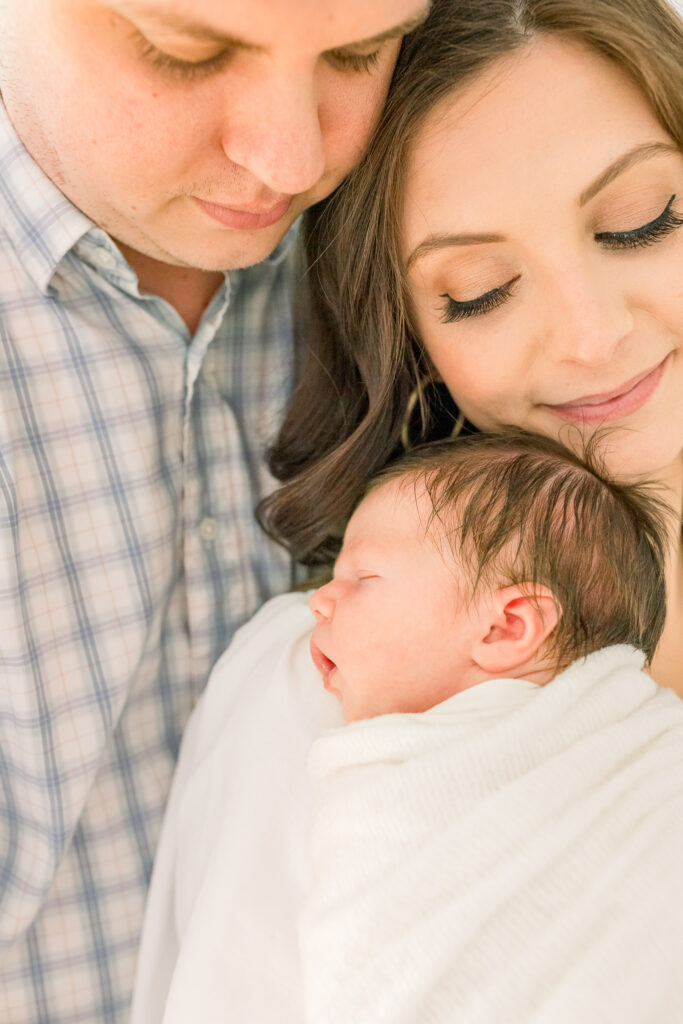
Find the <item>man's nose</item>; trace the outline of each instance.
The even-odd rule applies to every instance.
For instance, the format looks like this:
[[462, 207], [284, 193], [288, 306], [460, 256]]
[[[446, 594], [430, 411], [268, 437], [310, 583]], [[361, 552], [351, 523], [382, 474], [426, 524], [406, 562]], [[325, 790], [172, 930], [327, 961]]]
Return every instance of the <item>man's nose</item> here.
[[333, 615], [336, 603], [335, 596], [335, 581], [333, 580], [314, 591], [309, 600], [309, 607], [316, 618], [320, 621], [330, 621]]
[[313, 188], [325, 172], [325, 149], [320, 117], [320, 104], [314, 75], [295, 74], [293, 70], [287, 76], [256, 78], [239, 96], [239, 109], [228, 99], [228, 112], [222, 138], [223, 149], [230, 161], [249, 171], [251, 175], [274, 192], [287, 195], [303, 193]]

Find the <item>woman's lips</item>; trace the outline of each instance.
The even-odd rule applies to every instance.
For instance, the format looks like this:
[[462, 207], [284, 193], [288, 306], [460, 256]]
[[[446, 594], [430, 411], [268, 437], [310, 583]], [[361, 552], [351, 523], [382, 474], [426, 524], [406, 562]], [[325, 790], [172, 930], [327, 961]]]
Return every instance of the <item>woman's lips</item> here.
[[545, 407], [564, 420], [574, 423], [600, 423], [611, 420], [623, 418], [637, 411], [649, 399], [656, 389], [665, 370], [669, 355], [653, 368], [627, 382], [615, 391], [597, 395], [585, 396], [570, 403], [554, 405], [545, 405]]
[[268, 227], [280, 220], [287, 212], [292, 202], [292, 196], [286, 196], [273, 206], [261, 209], [255, 208], [250, 210], [244, 209], [238, 209], [205, 201], [193, 196], [194, 202], [209, 216], [223, 225], [237, 230], [251, 230]]
[[324, 686], [327, 690], [331, 689], [330, 679], [336, 668], [336, 664], [324, 654], [312, 637], [310, 641], [310, 651], [312, 659], [316, 668], [322, 677]]

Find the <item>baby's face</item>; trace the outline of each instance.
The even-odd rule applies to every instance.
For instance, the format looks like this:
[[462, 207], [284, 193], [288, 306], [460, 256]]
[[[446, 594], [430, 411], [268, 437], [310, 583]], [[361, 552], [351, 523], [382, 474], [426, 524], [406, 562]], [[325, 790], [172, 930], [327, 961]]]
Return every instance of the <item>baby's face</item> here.
[[346, 722], [393, 712], [422, 712], [460, 691], [463, 672], [472, 663], [469, 656], [476, 638], [476, 624], [461, 596], [465, 585], [451, 557], [442, 553], [424, 528], [431, 508], [427, 495], [416, 493], [412, 483], [402, 486], [394, 480], [369, 493], [353, 515], [346, 530], [343, 547], [335, 566], [333, 580], [313, 593], [309, 604], [317, 620], [311, 643], [312, 656], [326, 687], [340, 700]]

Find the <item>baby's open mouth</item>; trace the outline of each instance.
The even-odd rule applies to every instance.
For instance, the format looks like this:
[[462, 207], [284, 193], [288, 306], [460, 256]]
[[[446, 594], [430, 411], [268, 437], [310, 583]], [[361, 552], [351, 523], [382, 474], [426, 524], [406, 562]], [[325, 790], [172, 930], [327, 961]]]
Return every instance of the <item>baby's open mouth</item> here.
[[336, 668], [336, 664], [324, 654], [312, 637], [309, 645], [312, 659], [316, 668], [321, 675], [326, 688], [329, 688], [329, 680], [332, 673]]

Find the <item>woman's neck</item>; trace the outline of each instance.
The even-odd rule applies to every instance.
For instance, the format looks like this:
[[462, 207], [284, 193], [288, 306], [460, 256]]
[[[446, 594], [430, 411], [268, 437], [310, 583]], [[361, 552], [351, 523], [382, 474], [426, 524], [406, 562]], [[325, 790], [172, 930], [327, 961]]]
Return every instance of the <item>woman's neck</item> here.
[[683, 699], [683, 490], [683, 453], [677, 463], [673, 465], [664, 482], [667, 489], [666, 500], [679, 512], [678, 521], [673, 527], [669, 561], [667, 567], [667, 617], [663, 634], [650, 670], [651, 677], [662, 686], [672, 689]]
[[677, 556], [668, 576], [667, 597], [667, 618], [663, 634], [651, 667], [650, 673], [655, 681], [661, 685], [672, 689], [683, 699], [683, 545], [679, 544]]

